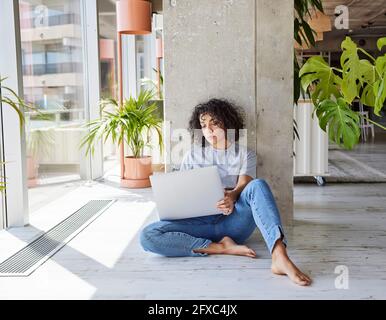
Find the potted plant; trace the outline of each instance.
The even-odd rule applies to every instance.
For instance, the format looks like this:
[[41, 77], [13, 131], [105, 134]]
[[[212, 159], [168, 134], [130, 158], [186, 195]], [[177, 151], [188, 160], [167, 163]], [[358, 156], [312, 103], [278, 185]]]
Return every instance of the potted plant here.
[[32, 129], [27, 132], [26, 140], [27, 146], [27, 165], [28, 183], [28, 187], [32, 187], [37, 184], [36, 180], [38, 176], [39, 160], [40, 156], [49, 154], [51, 148], [54, 144], [54, 141], [52, 129]]
[[157, 105], [151, 102], [154, 95], [152, 91], [146, 90], [142, 90], [137, 99], [132, 97], [124, 100], [120, 105], [116, 99], [104, 99], [100, 101], [101, 113], [101, 118], [88, 122], [83, 126], [90, 130], [81, 140], [80, 147], [86, 146], [86, 156], [90, 151], [94, 155], [94, 145], [96, 141], [103, 139], [104, 143], [110, 136], [113, 142], [119, 145], [123, 142], [126, 142], [131, 152], [132, 156], [126, 156], [124, 160], [125, 166], [124, 179], [128, 181], [127, 186], [134, 188], [150, 187], [149, 177], [152, 173], [152, 157], [144, 155], [144, 147], [151, 147], [150, 142], [150, 136], [151, 130], [156, 130], [158, 137], [158, 143], [162, 152], [163, 148], [162, 129], [162, 120], [157, 114]]
[[[340, 60], [341, 68], [330, 67], [326, 61], [320, 56], [314, 56], [308, 59], [300, 70], [301, 84], [304, 91], [308, 91], [314, 104], [314, 112], [318, 117], [320, 128], [327, 133], [327, 125], [330, 140], [347, 149], [351, 149], [358, 143], [360, 134], [360, 117], [361, 117], [385, 130], [385, 127], [352, 109], [353, 99], [358, 99], [365, 105], [374, 108], [374, 114], [380, 117], [380, 112], [383, 108], [386, 98], [386, 54], [375, 58], [363, 49], [359, 47], [347, 36], [341, 45], [343, 51]], [[380, 52], [386, 44], [386, 37], [377, 40], [377, 46]], [[365, 58], [360, 58], [359, 53]]]

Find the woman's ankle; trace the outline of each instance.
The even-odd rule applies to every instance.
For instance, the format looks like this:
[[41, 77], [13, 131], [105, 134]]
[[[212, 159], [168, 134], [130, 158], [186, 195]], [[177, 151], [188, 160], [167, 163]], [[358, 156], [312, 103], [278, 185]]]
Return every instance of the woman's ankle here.
[[278, 239], [280, 240], [277, 240], [273, 248], [272, 253], [272, 258], [274, 259], [280, 257], [288, 257], [286, 247], [282, 240], [283, 239]]
[[193, 249], [193, 252], [198, 253], [216, 254], [225, 252], [224, 251], [225, 247], [223, 244], [219, 243], [211, 242], [208, 247], [205, 248]]

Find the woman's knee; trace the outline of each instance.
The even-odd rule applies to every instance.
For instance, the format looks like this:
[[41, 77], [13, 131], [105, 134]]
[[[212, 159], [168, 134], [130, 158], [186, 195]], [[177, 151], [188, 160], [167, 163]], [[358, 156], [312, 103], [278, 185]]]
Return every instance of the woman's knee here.
[[140, 236], [140, 243], [142, 247], [145, 251], [149, 251], [153, 252], [157, 250], [156, 249], [155, 246], [157, 242], [157, 238], [161, 233], [159, 229], [158, 228], [157, 223], [154, 223], [147, 226], [141, 231]]
[[245, 228], [242, 230], [231, 232], [231, 233], [230, 237], [238, 244], [244, 244], [250, 237], [253, 233], [256, 228], [255, 224], [253, 222], [249, 227]]
[[239, 245], [243, 245], [250, 236], [250, 234], [237, 234], [229, 236]]
[[257, 187], [261, 186], [265, 187], [269, 187], [269, 186], [266, 180], [261, 178], [257, 178], [252, 180], [247, 184], [250, 185], [252, 187]]
[[246, 192], [258, 192], [264, 190], [270, 190], [270, 189], [269, 185], [265, 179], [257, 178], [252, 180], [247, 184], [247, 185], [245, 189]]
[[224, 236], [228, 236], [232, 238], [237, 244], [242, 244], [249, 238], [256, 228], [256, 224], [253, 217], [252, 211], [248, 208], [238, 207], [238, 209], [230, 215], [226, 222], [220, 230], [221, 230], [220, 234]]

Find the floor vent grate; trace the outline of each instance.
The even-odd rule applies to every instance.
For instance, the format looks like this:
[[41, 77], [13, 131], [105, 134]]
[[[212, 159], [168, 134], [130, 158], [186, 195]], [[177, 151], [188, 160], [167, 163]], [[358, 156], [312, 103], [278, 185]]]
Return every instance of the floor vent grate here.
[[64, 246], [72, 239], [90, 224], [112, 204], [115, 200], [91, 200], [77, 211], [55, 226], [43, 234], [0, 264], [0, 276], [28, 276]]

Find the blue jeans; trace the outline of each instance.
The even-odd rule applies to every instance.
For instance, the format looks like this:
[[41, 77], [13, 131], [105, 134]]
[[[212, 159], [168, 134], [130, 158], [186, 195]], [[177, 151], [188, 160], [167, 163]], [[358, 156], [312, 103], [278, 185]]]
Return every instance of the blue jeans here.
[[195, 256], [206, 256], [206, 253], [200, 253], [192, 251], [195, 249], [200, 249], [208, 247], [213, 242], [218, 242], [225, 236], [230, 236], [237, 244], [243, 244], [250, 236], [257, 226], [258, 227], [271, 254], [277, 240], [281, 238], [286, 246], [286, 241], [278, 210], [272, 193], [269, 186], [265, 180], [261, 179], [254, 179], [248, 183], [241, 193], [235, 204], [233, 212], [229, 215], [225, 215], [221, 214], [176, 220], [162, 220], [151, 224], [147, 226], [141, 231], [140, 238], [140, 242], [144, 250], [165, 256], [172, 257]]

